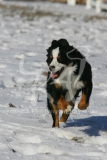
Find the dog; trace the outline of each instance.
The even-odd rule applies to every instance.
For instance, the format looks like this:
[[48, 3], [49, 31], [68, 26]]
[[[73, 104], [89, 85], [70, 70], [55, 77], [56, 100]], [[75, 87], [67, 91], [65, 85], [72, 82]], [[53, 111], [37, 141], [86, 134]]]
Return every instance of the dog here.
[[[47, 50], [47, 59], [46, 61], [48, 65], [49, 70], [48, 71], [46, 87], [47, 93], [47, 107], [50, 112], [52, 116], [53, 122], [52, 127], [59, 127], [59, 122], [66, 122], [70, 114], [74, 107], [76, 99], [79, 95], [80, 91], [82, 93], [81, 95], [81, 99], [78, 105], [79, 110], [84, 110], [89, 106], [89, 102], [92, 91], [93, 84], [92, 83], [92, 74], [91, 65], [87, 62], [85, 58], [77, 49], [72, 46], [71, 47], [66, 39], [61, 39], [59, 40], [53, 40], [50, 47]], [[59, 110], [62, 110], [63, 112], [61, 117], [59, 121]]]

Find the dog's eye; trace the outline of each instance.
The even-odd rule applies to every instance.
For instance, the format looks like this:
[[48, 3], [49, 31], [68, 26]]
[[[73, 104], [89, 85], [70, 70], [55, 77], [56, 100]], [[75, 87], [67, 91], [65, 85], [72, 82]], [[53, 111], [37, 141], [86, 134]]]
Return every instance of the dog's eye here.
[[59, 60], [60, 62], [61, 58], [60, 55], [59, 57], [58, 55], [57, 60]]
[[50, 55], [50, 59], [53, 59], [52, 55], [51, 57]]

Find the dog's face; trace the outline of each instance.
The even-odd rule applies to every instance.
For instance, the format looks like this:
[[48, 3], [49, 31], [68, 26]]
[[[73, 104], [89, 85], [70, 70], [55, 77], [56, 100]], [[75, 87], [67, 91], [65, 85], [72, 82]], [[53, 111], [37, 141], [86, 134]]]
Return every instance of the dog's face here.
[[70, 60], [67, 55], [67, 54], [71, 49], [72, 51], [72, 46], [70, 46], [68, 42], [66, 41], [68, 40], [62, 39], [58, 40], [57, 42], [57, 40], [53, 40], [51, 45], [47, 50], [48, 54], [47, 55], [47, 63], [49, 67], [49, 71], [51, 72], [51, 78], [56, 79], [58, 78], [65, 68], [69, 65], [70, 61]]
[[67, 53], [70, 51], [71, 47], [67, 41], [68, 40], [62, 39], [61, 39], [57, 41], [56, 40], [52, 41], [52, 42], [51, 46], [47, 49], [48, 54], [47, 55], [47, 63], [49, 67], [49, 72], [51, 72], [51, 78], [56, 79], [58, 78], [63, 71], [69, 64], [69, 58], [67, 57]]

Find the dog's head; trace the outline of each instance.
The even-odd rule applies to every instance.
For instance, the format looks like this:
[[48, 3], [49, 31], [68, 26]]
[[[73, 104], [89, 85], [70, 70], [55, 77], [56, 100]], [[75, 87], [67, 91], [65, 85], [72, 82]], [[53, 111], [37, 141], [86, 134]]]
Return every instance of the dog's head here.
[[47, 50], [48, 54], [47, 55], [47, 63], [49, 67], [49, 72], [51, 72], [51, 78], [56, 79], [58, 78], [65, 68], [69, 65], [70, 61], [69, 56], [68, 58], [67, 53], [73, 49], [74, 49], [73, 46], [70, 46], [67, 40], [63, 39], [59, 39], [61, 40], [56, 41], [58, 40], [53, 40], [50, 47]]

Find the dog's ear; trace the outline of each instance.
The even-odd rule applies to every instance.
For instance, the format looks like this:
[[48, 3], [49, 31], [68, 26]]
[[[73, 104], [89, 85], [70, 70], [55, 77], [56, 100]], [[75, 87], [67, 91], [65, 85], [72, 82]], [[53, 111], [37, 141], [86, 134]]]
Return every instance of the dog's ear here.
[[49, 48], [45, 50], [48, 52], [49, 50]]
[[72, 52], [76, 50], [73, 46], [69, 46], [69, 51], [73, 51]]
[[69, 47], [69, 44], [67, 40], [65, 39], [60, 39], [58, 42], [61, 47]]
[[51, 44], [53, 46], [57, 45], [58, 40], [57, 42], [57, 40], [53, 40]]

